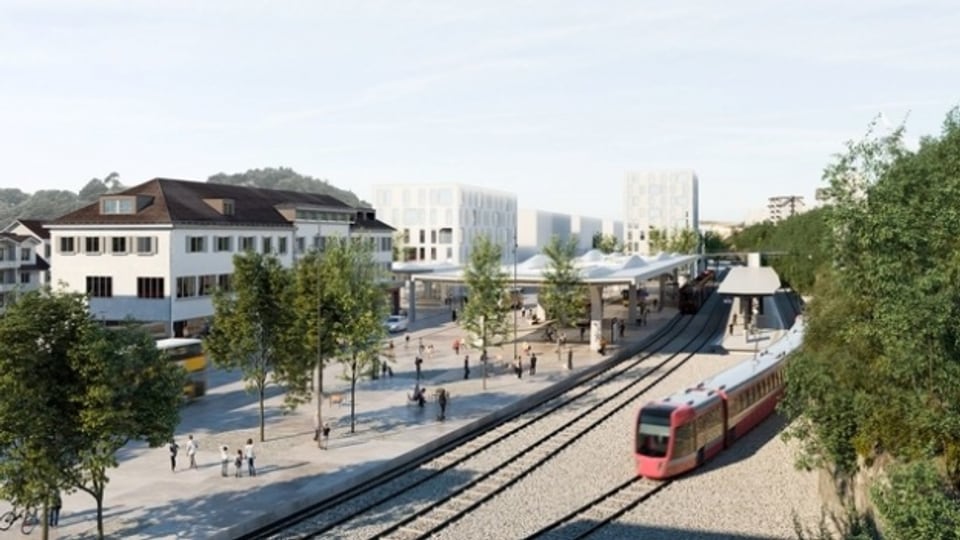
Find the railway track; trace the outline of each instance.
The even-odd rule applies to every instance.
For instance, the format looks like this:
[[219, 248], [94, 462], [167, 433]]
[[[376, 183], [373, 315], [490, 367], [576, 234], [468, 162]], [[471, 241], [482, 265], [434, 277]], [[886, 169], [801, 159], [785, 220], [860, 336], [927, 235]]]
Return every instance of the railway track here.
[[[509, 487], [565, 449], [655, 384], [648, 385], [633, 395], [625, 395], [649, 374], [662, 370], [657, 382], [677, 369], [693, 355], [671, 355], [652, 366], [644, 366], [643, 375], [618, 383], [618, 388], [592, 405], [583, 404], [590, 397], [596, 397], [599, 389], [619, 379], [664, 348], [676, 343], [694, 318], [686, 317], [673, 319], [669, 325], [647, 340], [646, 345], [652, 351], [621, 363], [542, 403], [488, 431], [439, 450], [435, 454], [351, 493], [320, 503], [301, 513], [247, 536], [251, 538], [300, 538], [320, 536], [352, 536], [357, 534], [356, 528], [371, 527], [377, 522], [392, 519], [394, 523], [372, 534], [379, 537], [400, 538], [422, 538], [441, 530]], [[573, 421], [549, 422], [556, 412], [578, 405], [585, 409]], [[402, 508], [406, 501], [413, 505], [432, 502], [399, 518], [382, 516], [388, 509], [381, 507]], [[679, 348], [687, 348], [704, 334], [702, 329]], [[707, 343], [714, 328], [695, 350]], [[436, 493], [443, 493], [442, 500], [435, 502]], [[719, 318], [707, 326], [719, 327]], [[355, 526], [348, 533], [346, 525]]]
[[616, 520], [621, 516], [651, 498], [670, 485], [673, 481], [657, 482], [637, 477], [632, 477], [526, 537], [528, 540], [563, 539], [572, 539], [577, 540], [589, 537], [593, 533]]

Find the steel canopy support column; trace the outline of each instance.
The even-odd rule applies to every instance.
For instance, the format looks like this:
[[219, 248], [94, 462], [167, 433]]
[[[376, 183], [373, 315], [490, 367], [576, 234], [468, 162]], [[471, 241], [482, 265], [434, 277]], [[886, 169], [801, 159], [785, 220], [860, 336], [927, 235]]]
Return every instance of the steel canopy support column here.
[[415, 322], [416, 318], [416, 288], [414, 279], [411, 277], [408, 282], [408, 311], [407, 316], [409, 324]]
[[600, 347], [600, 341], [602, 337], [603, 306], [602, 299], [602, 286], [589, 286], [591, 306], [590, 337], [590, 349], [594, 351], [599, 351]]
[[628, 309], [627, 322], [632, 325], [636, 323], [637, 317], [637, 286], [636, 282], [630, 282], [628, 290]]
[[659, 298], [658, 305], [660, 310], [664, 305], [666, 284], [666, 274], [660, 274], [659, 279], [658, 292]]

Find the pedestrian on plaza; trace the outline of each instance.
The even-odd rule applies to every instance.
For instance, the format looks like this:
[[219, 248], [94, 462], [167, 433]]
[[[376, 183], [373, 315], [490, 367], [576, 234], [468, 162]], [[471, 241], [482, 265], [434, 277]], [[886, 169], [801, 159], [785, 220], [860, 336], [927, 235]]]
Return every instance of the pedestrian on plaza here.
[[464, 367], [464, 380], [470, 379], [469, 378], [470, 371], [469, 366], [469, 355], [465, 355], [464, 358], [463, 369]]
[[607, 340], [605, 338], [601, 337], [599, 345], [599, 352], [601, 355], [605, 355], [606, 351], [607, 344]]
[[424, 408], [426, 400], [425, 395], [425, 388], [420, 388], [416, 395], [416, 400], [418, 405], [420, 409]]
[[625, 331], [625, 324], [622, 323], [622, 321], [619, 325], [618, 329], [619, 331], [619, 335], [621, 339], [624, 337]]
[[59, 523], [59, 518], [62, 505], [62, 501], [59, 490], [55, 490], [50, 502], [48, 522], [50, 527], [57, 527]]
[[531, 376], [536, 374], [536, 370], [537, 358], [536, 353], [532, 353], [530, 357], [530, 369], [529, 373]]
[[189, 468], [193, 469], [197, 469], [196, 454], [198, 449], [198, 445], [194, 439], [192, 435], [188, 435], [188, 441], [186, 447], [187, 454], [189, 458]]
[[237, 454], [234, 460], [235, 470], [235, 477], [239, 479], [242, 475], [243, 459], [243, 454], [242, 450], [238, 449]]
[[522, 361], [520, 357], [517, 357], [514, 364], [514, 368], [516, 375], [518, 379], [522, 379], [523, 368], [522, 367]]
[[447, 393], [445, 389], [442, 388], [438, 390], [437, 400], [438, 399], [439, 410], [440, 410], [438, 418], [441, 421], [445, 419], [445, 412], [448, 398]]
[[408, 348], [410, 340], [410, 338], [409, 334], [406, 334], [405, 337], [405, 348]]
[[331, 429], [329, 423], [324, 423], [322, 430], [323, 444], [322, 448], [327, 450], [328, 446], [329, 435]]
[[451, 310], [451, 314], [452, 322], [456, 322], [457, 320], [457, 313], [456, 309]]
[[423, 354], [425, 351], [425, 346], [423, 342], [423, 338], [421, 336], [419, 339], [419, 345], [418, 349], [420, 354]]
[[581, 326], [579, 332], [580, 330], [580, 341], [583, 342], [584, 340], [586, 328], [587, 327]]
[[381, 376], [382, 378], [386, 378], [387, 374], [387, 365], [386, 361], [381, 361], [380, 368]]
[[176, 468], [176, 463], [179, 446], [172, 438], [168, 447], [170, 455], [171, 469], [172, 473]]
[[459, 355], [460, 349], [460, 342], [459, 338], [458, 338], [454, 340], [453, 345], [453, 349], [455, 353], [455, 355]]
[[423, 360], [419, 354], [415, 357], [416, 379], [419, 381], [421, 374]]
[[226, 445], [222, 445], [220, 449], [221, 451], [221, 476], [226, 477], [228, 476], [229, 463], [230, 459], [229, 450]]
[[256, 476], [256, 471], [254, 462], [255, 458], [254, 448], [252, 439], [248, 439], [246, 444], [244, 448], [244, 456], [246, 457], [248, 468], [248, 472], [250, 476]]

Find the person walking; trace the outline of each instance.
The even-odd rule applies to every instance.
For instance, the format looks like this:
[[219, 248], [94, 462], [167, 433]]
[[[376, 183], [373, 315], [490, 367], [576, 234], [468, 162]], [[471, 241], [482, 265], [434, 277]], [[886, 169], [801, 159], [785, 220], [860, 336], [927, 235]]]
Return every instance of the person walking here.
[[244, 455], [247, 461], [248, 469], [248, 474], [251, 476], [256, 476], [256, 471], [254, 462], [255, 458], [254, 448], [252, 439], [248, 439], [246, 444], [244, 448]]
[[198, 449], [198, 445], [194, 439], [192, 435], [188, 435], [188, 441], [186, 447], [187, 454], [189, 458], [189, 468], [193, 469], [197, 469], [196, 454]]
[[515, 361], [514, 365], [514, 369], [518, 379], [522, 379], [522, 375], [523, 371], [522, 362], [521, 358], [518, 356]]
[[420, 380], [421, 376], [421, 372], [423, 360], [421, 356], [419, 355], [415, 357], [416, 379], [418, 381]]
[[531, 376], [536, 374], [536, 366], [537, 360], [536, 353], [532, 353], [530, 359], [530, 369], [529, 373]]
[[470, 371], [469, 366], [469, 355], [465, 355], [464, 358], [463, 368], [464, 370], [464, 380], [470, 379], [469, 378]]
[[329, 435], [331, 430], [329, 423], [324, 423], [322, 430], [323, 444], [322, 448], [326, 450], [328, 446]]
[[242, 475], [243, 459], [243, 454], [242, 450], [238, 449], [236, 455], [234, 459], [235, 471], [235, 477], [239, 479]]
[[174, 473], [176, 468], [176, 463], [179, 446], [172, 438], [168, 446], [170, 456], [171, 470]]
[[221, 457], [221, 476], [226, 477], [228, 476], [229, 466], [230, 457], [228, 448], [226, 445], [222, 445], [220, 449]]
[[62, 500], [58, 489], [54, 493], [50, 503], [48, 524], [52, 527], [58, 527], [60, 512], [62, 505]]
[[439, 408], [440, 410], [438, 418], [440, 421], [445, 420], [445, 411], [447, 404], [447, 393], [445, 389], [442, 388], [438, 390], [438, 396], [437, 396]]

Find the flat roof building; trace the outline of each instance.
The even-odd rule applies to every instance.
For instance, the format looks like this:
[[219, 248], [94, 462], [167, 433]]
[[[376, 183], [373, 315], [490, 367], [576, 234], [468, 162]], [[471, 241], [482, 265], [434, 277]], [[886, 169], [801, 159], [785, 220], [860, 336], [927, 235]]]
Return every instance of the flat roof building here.
[[625, 177], [623, 197], [625, 234], [624, 239], [626, 252], [644, 255], [650, 254], [649, 237], [650, 229], [656, 228], [669, 234], [686, 229], [699, 230], [699, 210], [698, 177], [692, 169], [668, 170], [640, 172], [628, 172]]

